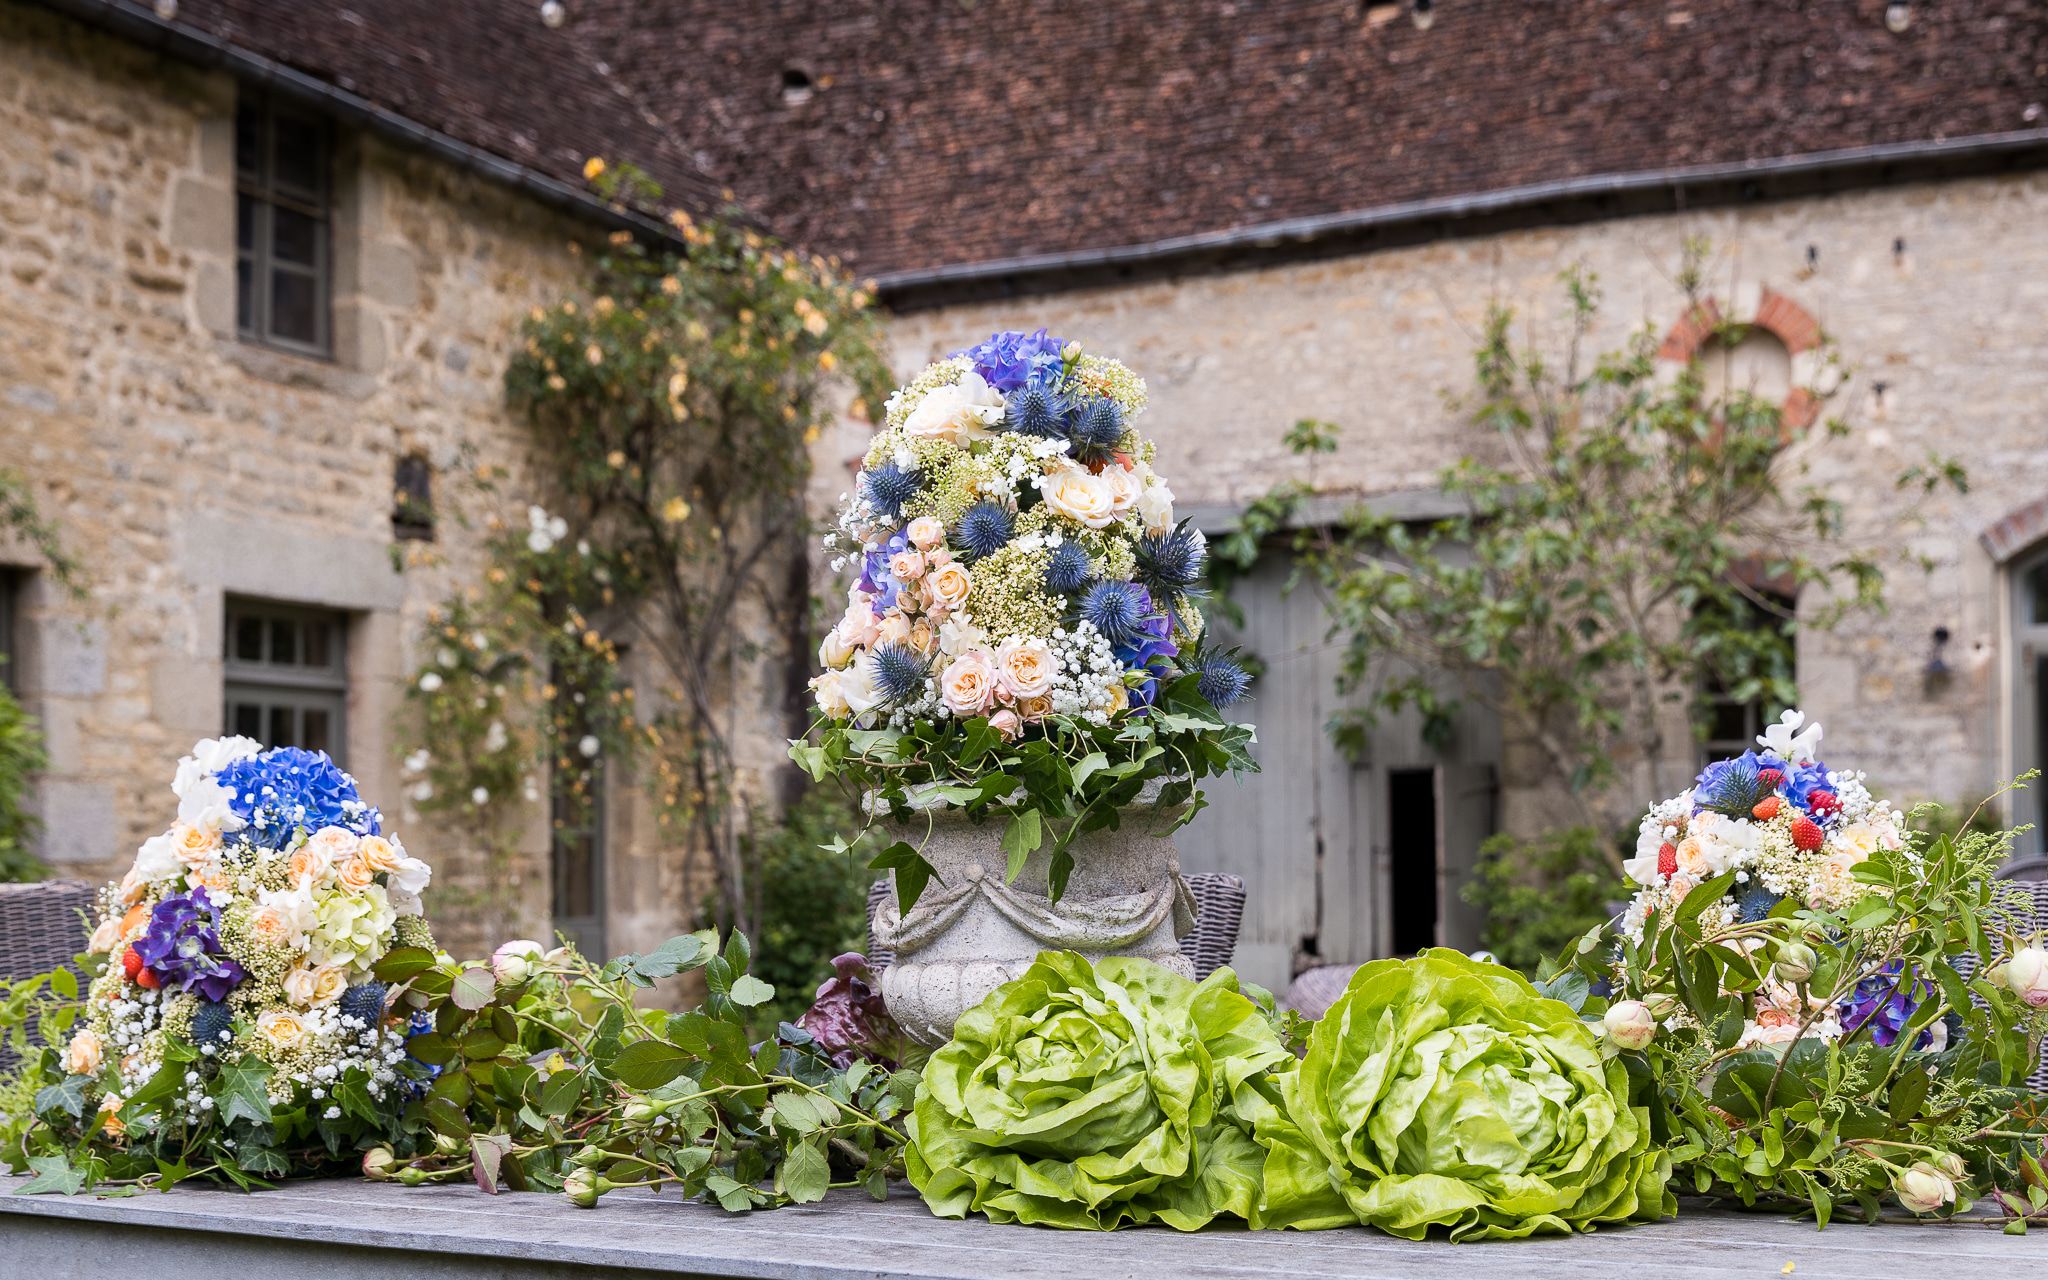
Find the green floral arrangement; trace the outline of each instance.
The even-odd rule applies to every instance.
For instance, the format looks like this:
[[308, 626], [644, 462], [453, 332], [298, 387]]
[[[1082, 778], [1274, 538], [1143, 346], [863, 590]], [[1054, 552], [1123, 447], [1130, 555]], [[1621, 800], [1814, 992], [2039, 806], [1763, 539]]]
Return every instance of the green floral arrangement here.
[[1629, 1075], [1574, 1009], [1541, 993], [1517, 973], [1449, 951], [1432, 949], [1413, 960], [1365, 964], [1310, 1035], [1300, 1068], [1281, 1079], [1281, 1105], [1258, 1115], [1259, 1139], [1267, 1149], [1264, 1200], [1254, 1226], [1316, 1228], [1362, 1223], [1412, 1240], [1442, 1228], [1452, 1241], [1520, 1238], [1540, 1232], [1591, 1230], [1595, 1225], [1672, 1216], [1669, 1157], [1655, 1144], [1649, 1110], [1632, 1102]]
[[959, 1019], [953, 1040], [931, 1056], [918, 1089], [905, 1163], [908, 1177], [935, 1213], [948, 1218], [979, 1211], [995, 1221], [1094, 1229], [1158, 1222], [1187, 1232], [1225, 1215], [1250, 1219], [1259, 1194], [1262, 1156], [1243, 1110], [1270, 1082], [1271, 1069], [1293, 1059], [1270, 1019], [1271, 997], [1247, 995], [1227, 968], [1197, 984], [1144, 960], [1111, 958], [1092, 966], [1076, 953], [1043, 954], [1027, 971]]

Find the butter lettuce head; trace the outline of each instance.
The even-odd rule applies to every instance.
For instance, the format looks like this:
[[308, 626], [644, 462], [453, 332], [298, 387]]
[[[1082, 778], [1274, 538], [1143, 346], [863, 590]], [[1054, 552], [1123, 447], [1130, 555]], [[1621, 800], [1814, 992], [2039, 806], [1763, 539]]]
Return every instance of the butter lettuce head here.
[[1269, 1069], [1293, 1061], [1270, 1024], [1226, 968], [1198, 985], [1147, 961], [1112, 957], [1094, 965], [1072, 952], [1042, 954], [1026, 972], [959, 1018], [953, 1040], [930, 1057], [909, 1122], [906, 1174], [935, 1214], [957, 1218], [978, 1210], [992, 1220], [1098, 1230], [1154, 1221], [1191, 1231], [1224, 1214], [1251, 1216], [1265, 1158], [1241, 1109], [1250, 1102], [1271, 1110], [1279, 1097]]
[[1631, 1105], [1624, 1064], [1602, 1056], [1597, 1038], [1568, 1005], [1543, 997], [1518, 973], [1439, 949], [1410, 960], [1365, 964], [1311, 1034], [1299, 1070], [1280, 1079], [1280, 1107], [1256, 1109], [1257, 1136], [1268, 1149], [1263, 1202], [1253, 1217], [1254, 1226], [1314, 1228], [1363, 1223], [1412, 1240], [1441, 1227], [1453, 1241], [1519, 1237], [1673, 1214], [1669, 1157], [1652, 1143], [1648, 1111]]

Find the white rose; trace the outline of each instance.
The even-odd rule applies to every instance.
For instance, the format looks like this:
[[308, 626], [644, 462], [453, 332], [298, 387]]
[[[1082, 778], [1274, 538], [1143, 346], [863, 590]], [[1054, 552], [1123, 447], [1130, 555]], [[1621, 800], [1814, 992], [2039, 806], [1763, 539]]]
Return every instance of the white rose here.
[[1620, 1048], [1632, 1050], [1644, 1048], [1656, 1034], [1657, 1022], [1645, 1002], [1634, 1000], [1623, 1000], [1610, 1005], [1602, 1018], [1602, 1025], [1609, 1038]]
[[389, 888], [394, 893], [404, 893], [416, 898], [429, 885], [432, 873], [430, 866], [422, 860], [407, 855], [399, 859], [396, 866], [389, 874]]
[[835, 670], [844, 666], [850, 661], [857, 650], [855, 645], [845, 637], [840, 627], [835, 627], [826, 634], [819, 650], [819, 662], [822, 667]]
[[1174, 494], [1165, 481], [1155, 479], [1138, 494], [1134, 510], [1150, 531], [1159, 532], [1170, 528], [1174, 521]]
[[821, 713], [834, 720], [843, 720], [851, 717], [851, 709], [844, 695], [843, 688], [845, 672], [840, 670], [828, 670], [813, 678], [810, 683], [816, 705]]
[[987, 437], [993, 433], [989, 429], [1002, 420], [1003, 398], [977, 373], [969, 371], [956, 383], [930, 391], [904, 421], [903, 429], [909, 436], [934, 438], [952, 443]]
[[162, 880], [183, 873], [185, 869], [177, 854], [177, 843], [168, 832], [148, 839], [139, 848], [130, 873], [143, 882]]
[[1116, 515], [1109, 486], [1103, 479], [1078, 466], [1069, 466], [1050, 475], [1042, 482], [1041, 490], [1047, 505], [1057, 513], [1091, 528], [1102, 529], [1112, 523]]
[[1141, 481], [1133, 472], [1121, 466], [1112, 464], [1104, 468], [1099, 478], [1104, 482], [1108, 490], [1113, 511], [1120, 514], [1132, 509], [1143, 491]]
[[954, 657], [970, 649], [985, 646], [987, 638], [986, 632], [963, 618], [955, 617], [941, 623], [938, 632], [938, 644], [940, 652], [948, 657]]
[[858, 724], [883, 704], [884, 695], [874, 674], [872, 652], [863, 655], [845, 670], [839, 673], [839, 695], [844, 701], [850, 715]]

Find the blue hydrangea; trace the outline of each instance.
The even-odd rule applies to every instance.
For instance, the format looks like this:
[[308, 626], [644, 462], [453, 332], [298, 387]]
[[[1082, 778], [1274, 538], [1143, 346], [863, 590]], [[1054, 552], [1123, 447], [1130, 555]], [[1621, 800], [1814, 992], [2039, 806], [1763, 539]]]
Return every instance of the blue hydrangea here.
[[[1922, 1003], [1939, 995], [1934, 985], [1902, 961], [1891, 961], [1877, 974], [1862, 979], [1848, 998], [1842, 1001], [1838, 1009], [1845, 1035], [1868, 1027], [1871, 1041], [1880, 1048], [1894, 1047], [1906, 1024]], [[1912, 1049], [1933, 1048], [1934, 1033], [1929, 1027], [1917, 1034]]]
[[862, 562], [862, 570], [856, 585], [862, 591], [874, 597], [871, 607], [876, 616], [881, 616], [894, 607], [905, 584], [890, 573], [889, 562], [895, 555], [908, 549], [910, 544], [906, 532], [899, 530], [875, 550], [866, 553]]
[[280, 747], [229, 764], [215, 775], [215, 780], [231, 792], [230, 807], [249, 824], [238, 836], [263, 848], [282, 849], [290, 844], [297, 830], [314, 831], [327, 826], [341, 827], [361, 835], [381, 834], [381, 813], [360, 798], [355, 780], [322, 752], [290, 747]]
[[977, 372], [998, 392], [1007, 393], [1031, 383], [1045, 383], [1057, 377], [1062, 367], [1062, 352], [1067, 343], [1061, 338], [1049, 336], [1047, 330], [1042, 328], [1029, 335], [1018, 330], [995, 333], [977, 345], [955, 354], [969, 358]]
[[1833, 791], [1827, 777], [1828, 767], [1816, 760], [1807, 764], [1785, 770], [1786, 776], [1782, 785], [1787, 798], [1794, 804], [1811, 815], [1823, 819], [1834, 816], [1829, 810], [1819, 814], [1813, 814], [1812, 797], [1816, 791]]

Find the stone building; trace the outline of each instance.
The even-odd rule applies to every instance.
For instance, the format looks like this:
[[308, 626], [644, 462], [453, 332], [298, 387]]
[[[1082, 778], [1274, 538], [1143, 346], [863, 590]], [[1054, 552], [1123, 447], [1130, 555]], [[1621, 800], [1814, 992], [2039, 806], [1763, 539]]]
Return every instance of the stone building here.
[[[1443, 402], [1467, 382], [1476, 325], [1493, 302], [1515, 305], [1538, 337], [1559, 324], [1557, 272], [1578, 263], [1602, 279], [1606, 345], [1646, 323], [1690, 351], [1670, 270], [1688, 236], [1711, 239], [1708, 291], [1754, 335], [1713, 359], [1804, 413], [1823, 334], [1853, 375], [1834, 403], [1850, 435], [1795, 444], [1786, 458], [1845, 504], [1850, 538], [1933, 566], [1893, 569], [1887, 613], [1799, 638], [1800, 698], [1875, 782], [1901, 798], [1965, 799], [2048, 757], [2048, 369], [2035, 322], [2048, 290], [2048, 15], [2031, 1], [1618, 0], [1040, 4], [998, 20], [985, 5], [868, 0], [821, 9], [792, 0], [563, 0], [552, 28], [528, 0], [296, 7], [272, 1], [1, 3], [0, 458], [33, 474], [121, 607], [88, 616], [17, 575], [16, 679], [50, 729], [56, 765], [42, 787], [51, 855], [100, 871], [151, 822], [163, 759], [217, 722], [242, 673], [219, 658], [238, 602], [321, 607], [347, 634], [346, 750], [366, 780], [397, 786], [382, 734], [419, 611], [462, 565], [391, 572], [390, 489], [399, 460], [419, 455], [439, 479], [462, 441], [515, 459], [523, 446], [497, 405], [504, 336], [527, 303], [575, 280], [566, 242], [613, 225], [574, 194], [581, 157], [601, 153], [648, 166], [687, 204], [725, 187], [768, 228], [878, 280], [903, 373], [995, 329], [1048, 327], [1120, 356], [1149, 377], [1150, 424], [1181, 502], [1213, 526], [1297, 468], [1277, 438], [1302, 416], [1340, 423], [1345, 447], [1314, 476], [1331, 495], [1426, 518], [1441, 468], [1486, 443]], [[1354, 760], [1322, 734], [1336, 697], [1318, 607], [1273, 565], [1247, 584], [1247, 641], [1270, 666], [1255, 704], [1268, 772], [1217, 800], [1183, 845], [1188, 862], [1241, 871], [1254, 885], [1241, 959], [1267, 984], [1313, 956], [1338, 962], [1472, 936], [1456, 887], [1485, 832], [1536, 828], [1553, 810], [1513, 738], [1474, 718], [1443, 753], [1393, 722]], [[333, 130], [336, 164], [329, 358], [312, 360], [236, 336], [231, 113], [263, 89]], [[1891, 480], [1932, 450], [1959, 458], [1972, 487], [1907, 508]], [[621, 894], [652, 876], [660, 854], [621, 837], [611, 849], [612, 899], [679, 913], [681, 893]], [[859, 426], [820, 446], [820, 500], [836, 492]], [[1725, 708], [1731, 738], [1763, 709]], [[615, 918], [612, 942], [637, 941], [641, 926]]]

